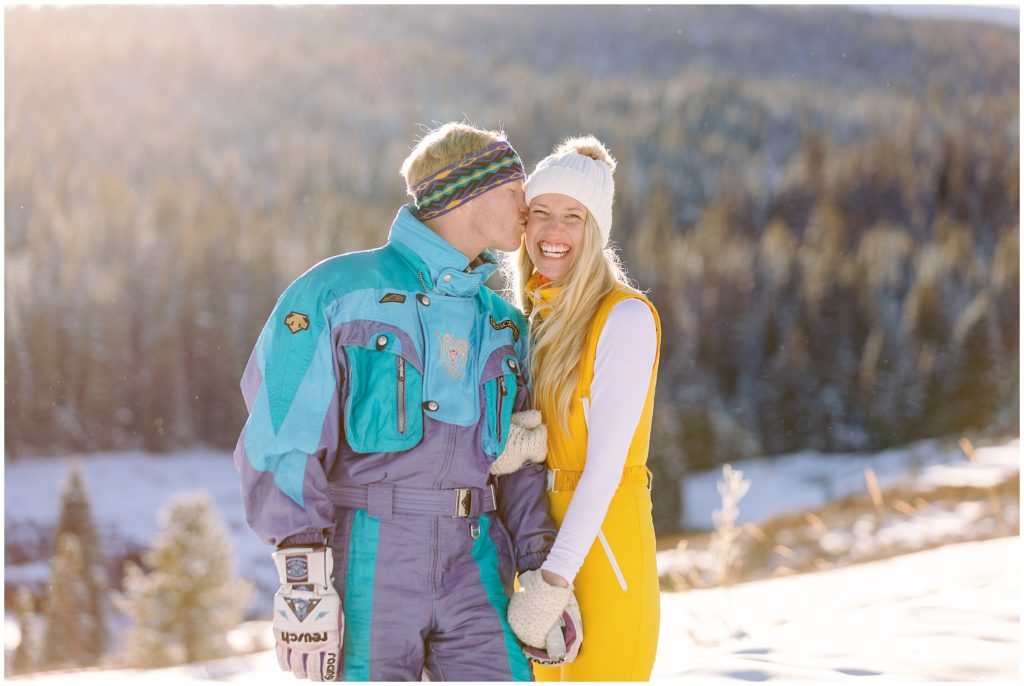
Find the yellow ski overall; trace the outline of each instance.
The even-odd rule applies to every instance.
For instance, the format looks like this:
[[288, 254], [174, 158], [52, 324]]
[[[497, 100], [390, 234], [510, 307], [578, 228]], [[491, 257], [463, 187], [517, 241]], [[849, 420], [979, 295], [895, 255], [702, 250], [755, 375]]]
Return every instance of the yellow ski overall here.
[[[646, 466], [648, 454], [658, 360], [656, 355], [643, 411], [633, 436], [620, 484], [612, 499], [598, 535], [573, 583], [583, 622], [583, 643], [575, 662], [556, 667], [533, 666], [536, 681], [608, 681], [649, 680], [655, 657], [660, 622], [659, 590], [650, 488], [651, 473]], [[587, 459], [589, 400], [598, 340], [612, 307], [626, 298], [639, 298], [649, 306], [654, 317], [660, 353], [660, 322], [654, 306], [645, 298], [617, 285], [604, 299], [589, 329], [580, 367], [580, 376], [569, 414], [570, 434], [564, 433], [553, 419], [545, 416], [548, 429], [549, 494], [551, 514], [560, 527]], [[544, 300], [554, 296], [556, 288], [531, 288]]]

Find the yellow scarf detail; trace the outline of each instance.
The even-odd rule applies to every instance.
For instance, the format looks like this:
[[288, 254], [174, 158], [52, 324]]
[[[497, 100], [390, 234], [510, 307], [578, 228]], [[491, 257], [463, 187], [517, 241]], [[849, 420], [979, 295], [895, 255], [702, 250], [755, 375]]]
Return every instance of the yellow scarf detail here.
[[561, 293], [562, 289], [560, 286], [553, 286], [550, 281], [539, 272], [535, 270], [526, 285], [527, 293], [533, 305], [533, 309], [541, 319], [545, 318], [551, 311], [554, 306], [556, 300]]

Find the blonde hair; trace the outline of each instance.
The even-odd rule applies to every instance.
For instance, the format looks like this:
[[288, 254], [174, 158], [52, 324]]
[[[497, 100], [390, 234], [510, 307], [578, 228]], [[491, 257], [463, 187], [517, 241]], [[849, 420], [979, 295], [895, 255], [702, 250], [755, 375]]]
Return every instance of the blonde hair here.
[[[562, 290], [549, 306], [535, 307], [526, 286], [536, 268], [523, 243], [514, 259], [506, 262], [506, 276], [512, 299], [528, 318], [530, 341], [529, 369], [533, 384], [534, 406], [541, 410], [549, 424], [553, 417], [567, 433], [570, 407], [579, 377], [579, 368], [589, 329], [604, 297], [618, 284], [640, 294], [628, 281], [625, 270], [615, 250], [610, 247], [603, 247], [603, 238], [592, 214], [588, 212], [585, 222], [583, 239], [576, 262], [570, 271], [561, 281], [551, 283]], [[601, 143], [591, 136], [567, 140], [555, 148], [554, 155], [573, 150], [607, 163], [614, 169], [615, 163]]]
[[417, 184], [436, 172], [456, 162], [474, 152], [492, 143], [506, 140], [505, 132], [479, 129], [469, 124], [457, 122], [448, 122], [428, 132], [421, 138], [402, 164], [400, 172], [406, 183], [408, 193], [415, 199], [414, 189]]

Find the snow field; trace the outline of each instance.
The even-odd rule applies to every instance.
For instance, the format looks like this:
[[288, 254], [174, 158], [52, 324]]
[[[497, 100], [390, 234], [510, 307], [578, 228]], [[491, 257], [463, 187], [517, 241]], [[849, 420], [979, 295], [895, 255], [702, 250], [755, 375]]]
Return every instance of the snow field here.
[[[869, 676], [882, 681], [954, 681], [1016, 683], [1019, 677], [1021, 544], [1018, 536], [987, 541], [963, 543], [835, 570], [748, 583], [733, 587], [662, 594], [660, 640], [652, 679], [655, 683], [800, 682], [816, 683], [854, 680]], [[284, 683], [292, 678], [280, 673], [272, 650], [244, 656], [157, 670], [90, 670], [32, 675], [10, 679], [47, 685], [76, 686], [134, 684], [160, 685], [211, 681]], [[269, 631], [269, 622], [248, 623], [236, 641], [253, 640]]]

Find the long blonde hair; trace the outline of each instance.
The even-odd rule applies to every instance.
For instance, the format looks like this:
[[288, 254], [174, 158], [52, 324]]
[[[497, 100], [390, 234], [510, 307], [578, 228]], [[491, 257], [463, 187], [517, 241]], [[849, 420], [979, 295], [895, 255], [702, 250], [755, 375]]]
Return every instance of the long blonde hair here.
[[[579, 368], [590, 326], [602, 300], [618, 283], [639, 294], [629, 282], [618, 255], [612, 247], [603, 247], [603, 238], [592, 214], [588, 211], [585, 223], [583, 241], [575, 264], [563, 279], [550, 285], [562, 289], [549, 307], [535, 305], [528, 292], [527, 285], [536, 268], [525, 247], [525, 237], [515, 258], [506, 262], [506, 279], [513, 302], [524, 312], [529, 322], [530, 347], [529, 368], [533, 384], [534, 406], [542, 410], [548, 423], [554, 417], [562, 429], [567, 432], [570, 408], [579, 377]], [[603, 145], [583, 145], [578, 139], [565, 142], [555, 150], [555, 154], [565, 151], [567, 145], [578, 152], [604, 162], [610, 157]], [[614, 170], [614, 160], [609, 164]]]

